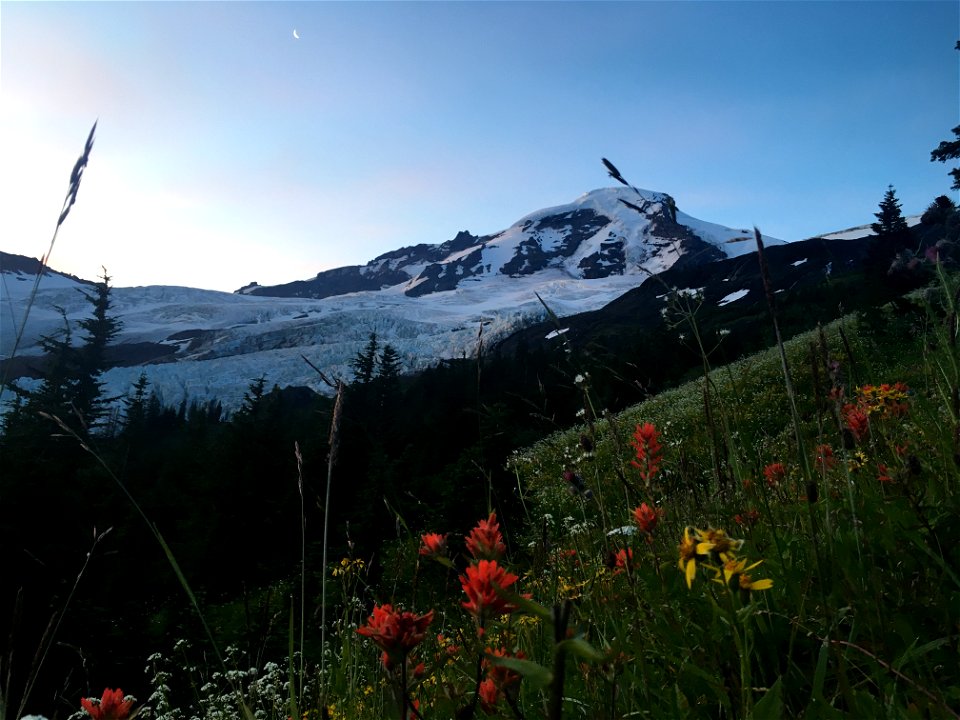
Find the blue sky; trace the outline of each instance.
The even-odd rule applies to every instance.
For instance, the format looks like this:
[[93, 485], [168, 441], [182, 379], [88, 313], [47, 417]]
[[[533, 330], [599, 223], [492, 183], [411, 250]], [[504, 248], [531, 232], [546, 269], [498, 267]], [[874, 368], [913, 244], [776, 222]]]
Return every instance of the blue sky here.
[[929, 161], [929, 153], [960, 121], [960, 4], [953, 2], [377, 2], [3, 2], [0, 9], [0, 250], [35, 256], [45, 253], [72, 167], [94, 119], [100, 118], [96, 144], [73, 212], [61, 231], [50, 264], [91, 279], [105, 266], [118, 286], [162, 284], [232, 290], [251, 281], [272, 284], [311, 277], [322, 269], [360, 263], [405, 244], [443, 242], [464, 229], [480, 234], [502, 230], [529, 212], [571, 201], [584, 192], [611, 184], [599, 160], [606, 156], [638, 187], [670, 193], [690, 216], [736, 227], [759, 226], [767, 235], [794, 240], [871, 221], [888, 183], [894, 185], [906, 213], [920, 213], [936, 195], [951, 194], [947, 166]]

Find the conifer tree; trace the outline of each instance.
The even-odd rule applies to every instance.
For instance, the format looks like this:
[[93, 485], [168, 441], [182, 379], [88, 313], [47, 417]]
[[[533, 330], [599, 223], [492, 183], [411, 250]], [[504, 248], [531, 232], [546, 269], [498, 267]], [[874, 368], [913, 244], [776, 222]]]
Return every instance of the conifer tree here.
[[[931, 162], [936, 161], [945, 163], [949, 160], [955, 160], [960, 158], [960, 124], [952, 130], [957, 139], [950, 141], [942, 141], [937, 148], [931, 151]], [[949, 175], [953, 177], [953, 183], [950, 189], [960, 190], [960, 167], [954, 167], [949, 171]]]
[[147, 404], [148, 400], [147, 389], [149, 385], [149, 381], [145, 372], [141, 372], [137, 381], [133, 386], [133, 396], [123, 398], [124, 414], [122, 424], [122, 432], [126, 435], [134, 435], [144, 427], [147, 415]]
[[379, 345], [377, 334], [374, 332], [369, 335], [368, 342], [363, 351], [358, 353], [357, 355], [349, 364], [354, 373], [354, 380], [362, 384], [368, 384], [374, 379]]
[[895, 190], [890, 184], [884, 197], [879, 206], [880, 212], [874, 214], [878, 222], [871, 224], [872, 231], [879, 236], [898, 236], [903, 234], [909, 229], [902, 214], [900, 202], [896, 197]]
[[393, 346], [386, 344], [383, 348], [378, 359], [378, 365], [377, 378], [394, 379], [401, 375], [402, 361], [399, 354]]
[[[951, 130], [956, 139], [948, 141], [941, 141], [937, 148], [931, 151], [931, 162], [937, 161], [945, 163], [949, 160], [953, 160], [960, 159], [960, 124]], [[950, 189], [960, 190], [960, 167], [955, 167], [950, 170], [948, 174], [953, 177], [953, 183]], [[960, 41], [957, 41], [955, 49], [960, 50]]]
[[112, 306], [110, 279], [104, 267], [103, 274], [91, 293], [80, 291], [93, 307], [92, 317], [82, 319], [77, 323], [83, 332], [83, 343], [77, 354], [78, 365], [77, 392], [76, 402], [77, 410], [91, 422], [98, 420], [104, 414], [104, 405], [111, 400], [102, 398], [103, 384], [99, 377], [107, 367], [106, 349], [119, 332], [122, 324], [109, 313]]
[[260, 377], [252, 380], [247, 391], [244, 395], [241, 407], [237, 412], [237, 420], [241, 421], [246, 420], [254, 420], [258, 419], [263, 405], [265, 390], [265, 375], [261, 375]]

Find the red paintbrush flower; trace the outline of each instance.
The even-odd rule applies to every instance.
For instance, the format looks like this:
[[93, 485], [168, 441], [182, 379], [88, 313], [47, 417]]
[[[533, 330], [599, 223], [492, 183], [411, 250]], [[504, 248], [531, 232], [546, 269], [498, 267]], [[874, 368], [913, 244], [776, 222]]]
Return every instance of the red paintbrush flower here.
[[384, 665], [388, 667], [403, 659], [409, 651], [424, 640], [426, 629], [433, 621], [434, 610], [420, 616], [408, 611], [395, 611], [390, 603], [373, 608], [373, 613], [368, 619], [366, 625], [357, 629], [357, 633], [370, 639], [384, 651]]
[[[484, 659], [483, 666], [486, 670], [486, 678], [481, 684], [479, 691], [480, 697], [484, 710], [488, 713], [492, 713], [501, 694], [516, 693], [516, 685], [522, 680], [518, 673], [502, 665], [495, 664], [488, 659]], [[522, 651], [512, 654], [503, 649], [494, 650], [487, 648], [485, 653], [491, 658], [507, 658], [526, 659], [526, 654]]]
[[869, 430], [869, 416], [867, 411], [859, 405], [849, 404], [845, 404], [842, 410], [842, 414], [847, 426], [854, 438], [858, 442], [864, 438]]
[[446, 555], [446, 548], [447, 534], [441, 535], [437, 533], [428, 533], [421, 536], [422, 541], [422, 545], [419, 550], [420, 556], [433, 557], [440, 557]]
[[477, 564], [466, 567], [465, 575], [460, 576], [461, 583], [468, 600], [461, 604], [480, 621], [487, 618], [512, 612], [517, 607], [497, 593], [496, 588], [507, 589], [518, 580], [518, 576], [499, 566], [496, 560], [479, 560]]
[[644, 502], [633, 511], [633, 518], [639, 529], [648, 534], [652, 533], [658, 523], [662, 512], [649, 506], [646, 502]]
[[125, 720], [129, 716], [132, 705], [136, 701], [132, 698], [124, 699], [123, 691], [118, 688], [115, 690], [105, 689], [101, 698], [82, 698], [80, 701], [82, 709], [86, 711], [89, 716], [95, 720]]
[[494, 560], [502, 558], [506, 550], [502, 535], [499, 530], [495, 512], [491, 512], [488, 519], [479, 521], [477, 525], [466, 538], [466, 546], [471, 555], [476, 559], [487, 559]]
[[636, 452], [636, 459], [631, 461], [631, 465], [638, 468], [641, 479], [649, 483], [659, 470], [662, 460], [662, 446], [660, 442], [660, 434], [652, 423], [647, 422], [642, 425], [638, 423], [635, 428], [634, 437], [631, 443]]
[[618, 574], [625, 571], [630, 572], [635, 568], [633, 553], [632, 548], [627, 548], [625, 549], [620, 549], [616, 554], [614, 560], [614, 574]]
[[783, 463], [771, 463], [766, 466], [763, 471], [764, 476], [769, 487], [774, 488], [782, 483], [786, 476], [786, 469]]

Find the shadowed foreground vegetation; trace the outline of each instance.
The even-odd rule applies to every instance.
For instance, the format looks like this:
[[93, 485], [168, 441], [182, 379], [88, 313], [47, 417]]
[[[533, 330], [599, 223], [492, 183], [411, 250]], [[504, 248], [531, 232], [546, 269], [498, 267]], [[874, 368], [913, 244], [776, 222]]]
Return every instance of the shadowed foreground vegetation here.
[[[517, 491], [504, 510], [492, 495], [466, 498], [460, 517], [397, 515], [380, 552], [360, 554], [342, 543], [329, 561], [326, 648], [318, 646], [315, 584], [298, 578], [244, 595], [242, 614], [264, 613], [260, 648], [241, 642], [216, 659], [207, 640], [180, 617], [181, 643], [152, 638], [160, 652], [122, 679], [145, 717], [372, 718], [883, 717], [959, 717], [960, 529], [958, 525], [960, 354], [957, 347], [957, 278], [940, 272], [937, 283], [886, 311], [841, 321], [789, 340], [782, 359], [777, 348], [713, 370], [704, 353], [705, 376], [618, 414], [596, 412], [589, 372], [575, 377], [583, 424], [513, 454], [508, 467]], [[234, 636], [239, 607], [207, 603], [203, 611], [217, 641]], [[285, 511], [291, 528], [290, 557], [297, 562], [296, 465], [291, 465]], [[695, 315], [687, 315], [690, 337], [698, 338]], [[313, 577], [321, 572], [311, 555], [305, 567]], [[98, 672], [99, 683], [120, 684]]]

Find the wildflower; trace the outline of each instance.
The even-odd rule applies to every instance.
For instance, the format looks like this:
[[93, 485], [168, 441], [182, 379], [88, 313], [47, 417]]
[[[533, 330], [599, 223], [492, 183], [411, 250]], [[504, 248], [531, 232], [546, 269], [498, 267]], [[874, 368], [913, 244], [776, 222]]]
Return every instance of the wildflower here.
[[895, 482], [889, 473], [889, 469], [886, 465], [881, 463], [877, 463], [877, 468], [878, 474], [877, 479], [881, 484], [886, 484]]
[[482, 681], [479, 685], [478, 692], [483, 709], [488, 713], [492, 713], [497, 703], [499, 692], [493, 680], [489, 678]]
[[94, 698], [80, 698], [81, 708], [86, 711], [89, 716], [95, 720], [125, 720], [129, 716], [131, 707], [135, 701], [132, 697], [125, 699], [122, 690], [118, 688], [115, 690], [105, 689], [100, 699]]
[[613, 557], [613, 562], [614, 574], [618, 574], [625, 571], [629, 572], [636, 566], [634, 562], [633, 552], [631, 548], [619, 549]]
[[342, 576], [347, 576], [354, 572], [362, 572], [365, 566], [363, 559], [353, 559], [345, 557], [340, 560], [339, 567], [334, 567], [331, 571], [331, 575], [335, 577]]
[[748, 527], [754, 525], [759, 519], [760, 515], [757, 509], [750, 509], [748, 511], [734, 515], [733, 519], [738, 525]]
[[710, 528], [706, 531], [696, 530], [697, 539], [703, 544], [709, 545], [709, 548], [705, 551], [698, 551], [698, 555], [707, 552], [719, 556], [721, 560], [726, 561], [727, 558], [740, 550], [745, 540], [730, 538], [723, 530]]
[[640, 478], [649, 483], [659, 470], [662, 459], [662, 446], [660, 442], [660, 434], [652, 423], [647, 422], [642, 425], [638, 423], [635, 428], [634, 437], [631, 443], [636, 452], [636, 459], [631, 461], [631, 465], [639, 469]]
[[701, 532], [695, 528], [688, 526], [684, 530], [684, 535], [680, 545], [678, 546], [679, 556], [678, 566], [685, 573], [688, 589], [692, 587], [692, 583], [696, 573], [696, 563], [698, 556], [705, 556], [714, 546], [709, 542], [700, 540]]
[[563, 476], [565, 480], [569, 483], [569, 489], [573, 494], [581, 496], [587, 500], [592, 499], [593, 495], [592, 491], [585, 483], [582, 477], [577, 473], [569, 469], [564, 471]]
[[[515, 691], [515, 687], [520, 681], [520, 675], [507, 667], [493, 663], [490, 659], [484, 659], [483, 666], [487, 671], [487, 678], [481, 683], [480, 696], [485, 712], [491, 713], [501, 694], [505, 695]], [[524, 651], [518, 651], [515, 655], [509, 653], [504, 649], [493, 650], [487, 647], [486, 652], [488, 658], [509, 658], [526, 659]]]
[[651, 534], [658, 523], [661, 514], [660, 510], [652, 508], [645, 502], [644, 502], [633, 511], [633, 518], [640, 530], [646, 533]]
[[847, 427], [857, 442], [861, 441], [865, 437], [869, 430], [869, 415], [860, 404], [845, 404], [842, 410], [842, 413]]
[[786, 469], [783, 463], [771, 463], [766, 466], [763, 471], [768, 487], [774, 488], [783, 482], [786, 476]]
[[517, 607], [497, 593], [497, 589], [506, 590], [518, 580], [518, 576], [499, 566], [496, 560], [481, 560], [476, 564], [467, 567], [464, 575], [460, 576], [461, 585], [469, 600], [461, 604], [481, 622], [488, 617], [512, 612]]
[[442, 634], [438, 634], [437, 641], [438, 646], [443, 649], [447, 656], [452, 657], [457, 655], [461, 650], [460, 646], [456, 645], [451, 639], [446, 637]]
[[883, 417], [892, 416], [901, 416], [907, 413], [909, 409], [906, 403], [910, 391], [908, 386], [901, 382], [897, 382], [892, 385], [888, 384], [883, 384], [879, 386], [866, 385], [858, 389], [859, 401], [869, 414]]
[[815, 461], [817, 466], [821, 473], [824, 473], [836, 466], [836, 460], [831, 446], [827, 444], [822, 444], [817, 446], [815, 453]]
[[773, 582], [771, 579], [767, 578], [754, 581], [749, 574], [741, 573], [739, 576], [739, 586], [742, 591], [761, 591], [769, 589], [773, 586]]
[[365, 626], [358, 628], [356, 633], [369, 638], [384, 651], [383, 655], [384, 665], [389, 667], [406, 656], [408, 652], [422, 642], [427, 628], [433, 620], [434, 611], [418, 616], [408, 611], [395, 611], [390, 603], [375, 607]]
[[491, 512], [488, 519], [479, 521], [477, 525], [466, 538], [466, 546], [471, 555], [477, 559], [497, 559], [502, 558], [506, 550], [496, 517], [496, 512]]
[[419, 550], [419, 555], [427, 557], [437, 557], [444, 556], [446, 552], [446, 548], [447, 534], [441, 535], [437, 533], [428, 533], [421, 536], [422, 544]]
[[410, 711], [407, 716], [407, 720], [414, 720], [417, 718], [421, 718], [422, 716], [419, 711], [420, 705], [419, 700], [415, 699], [410, 699]]

